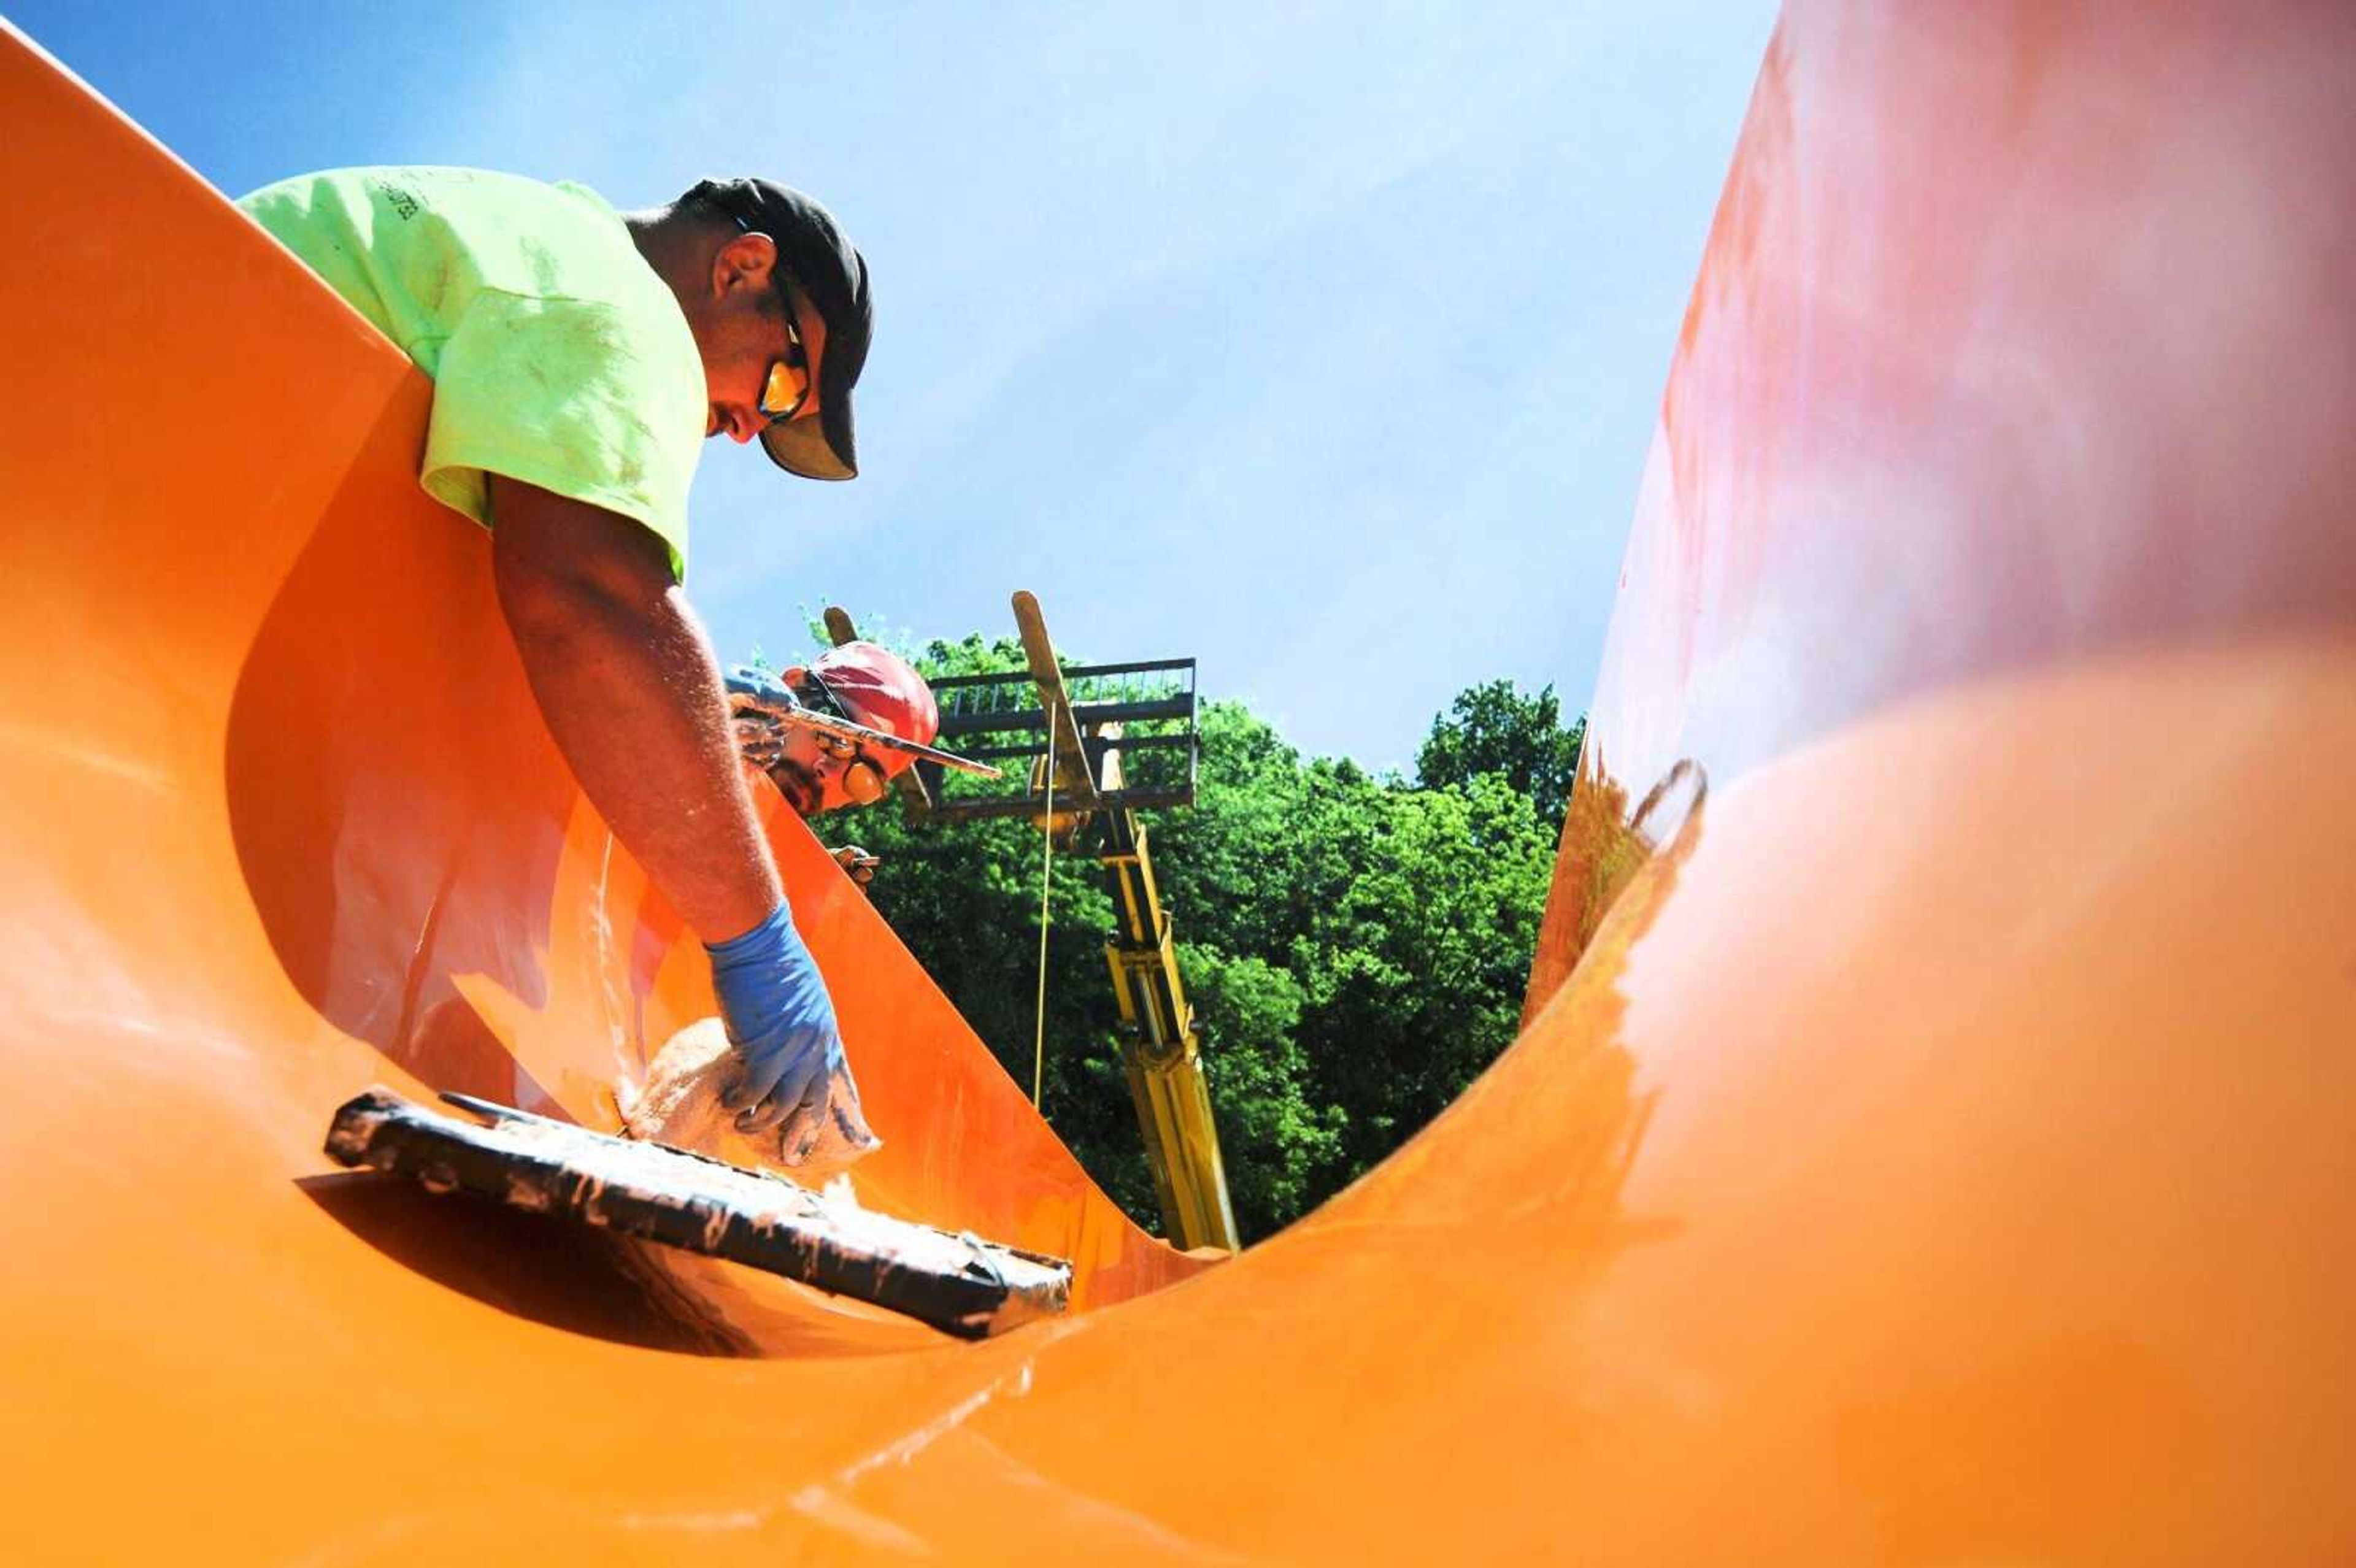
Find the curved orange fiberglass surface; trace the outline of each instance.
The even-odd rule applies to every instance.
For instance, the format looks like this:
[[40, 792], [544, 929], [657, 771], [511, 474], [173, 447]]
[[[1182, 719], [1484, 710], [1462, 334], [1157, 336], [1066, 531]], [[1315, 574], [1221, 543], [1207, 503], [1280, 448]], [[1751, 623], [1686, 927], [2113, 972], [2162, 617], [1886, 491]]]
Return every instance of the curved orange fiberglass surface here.
[[2356, 22], [2331, 4], [2195, 8], [2012, 5], [1795, 5], [1772, 43], [1676, 350], [1520, 1042], [1437, 1124], [1323, 1211], [1226, 1265], [1198, 1273], [1113, 1213], [797, 822], [770, 825], [889, 1147], [858, 1173], [871, 1205], [1076, 1256], [1082, 1311], [973, 1347], [740, 1271], [330, 1171], [317, 1147], [332, 1106], [366, 1083], [467, 1090], [610, 1126], [614, 1088], [709, 997], [691, 945], [553, 760], [494, 613], [482, 540], [410, 483], [428, 388], [197, 179], [18, 39], [0, 40], [9, 560], [0, 789], [6, 911], [5, 1541], [10, 1558], [776, 1560], [897, 1558], [2325, 1562], [2356, 1559], [2356, 831], [2346, 805], [2356, 763]]

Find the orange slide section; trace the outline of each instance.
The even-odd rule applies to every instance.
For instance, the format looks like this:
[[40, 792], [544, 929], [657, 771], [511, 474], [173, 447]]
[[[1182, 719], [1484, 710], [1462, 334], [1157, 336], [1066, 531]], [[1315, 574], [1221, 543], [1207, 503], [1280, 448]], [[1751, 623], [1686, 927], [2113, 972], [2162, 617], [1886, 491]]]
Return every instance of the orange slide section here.
[[2356, 1558], [2356, 21], [2331, 3], [2183, 8], [2020, 4], [1794, 5], [1772, 42], [1670, 373], [1521, 1041], [1435, 1125], [1323, 1211], [1226, 1264], [1203, 1270], [1120, 1218], [796, 820], [770, 823], [887, 1147], [856, 1173], [870, 1206], [1075, 1258], [1078, 1310], [977, 1346], [745, 1271], [331, 1168], [318, 1148], [331, 1110], [364, 1084], [467, 1092], [611, 1127], [614, 1088], [711, 999], [696, 946], [588, 809], [547, 742], [490, 598], [484, 535], [423, 498], [412, 478], [430, 388], [198, 179], [16, 37], [0, 34], [7, 636], [0, 644], [0, 1151], [7, 1263], [0, 1277], [0, 1557], [266, 1562], [1002, 1560], [2344, 1562]]

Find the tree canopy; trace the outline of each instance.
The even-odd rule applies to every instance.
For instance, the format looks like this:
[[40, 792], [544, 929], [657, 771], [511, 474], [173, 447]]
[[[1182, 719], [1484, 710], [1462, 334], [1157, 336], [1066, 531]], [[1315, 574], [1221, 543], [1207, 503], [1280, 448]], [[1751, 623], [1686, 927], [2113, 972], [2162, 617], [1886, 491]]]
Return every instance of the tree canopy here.
[[1523, 696], [1511, 681], [1499, 679], [1458, 693], [1446, 714], [1437, 718], [1418, 758], [1418, 776], [1424, 787], [1440, 788], [1485, 773], [1496, 774], [1531, 800], [1543, 819], [1560, 828], [1574, 782], [1585, 728], [1584, 715], [1568, 729], [1561, 726], [1559, 703], [1550, 684], [1533, 696]]
[[[1287, 1224], [1376, 1163], [1442, 1108], [1513, 1039], [1580, 738], [1561, 726], [1551, 688], [1526, 698], [1501, 680], [1470, 689], [1435, 719], [1413, 779], [1369, 773], [1348, 760], [1305, 757], [1238, 701], [1205, 702], [1197, 805], [1148, 816], [1151, 853], [1196, 1020], [1237, 1224], [1248, 1241]], [[1038, 943], [1040, 834], [1024, 820], [911, 825], [891, 805], [818, 820], [829, 843], [858, 842], [884, 857], [870, 896], [1017, 1081], [1031, 1082]], [[1141, 1222], [1159, 1230], [1158, 1205], [1112, 1034], [1116, 1013], [1102, 948], [1115, 912], [1094, 860], [1057, 856], [1051, 900], [1043, 1106], [1055, 1128], [1099, 1184]], [[932, 644], [916, 661], [930, 676], [1022, 667], [1019, 645], [976, 637]]]

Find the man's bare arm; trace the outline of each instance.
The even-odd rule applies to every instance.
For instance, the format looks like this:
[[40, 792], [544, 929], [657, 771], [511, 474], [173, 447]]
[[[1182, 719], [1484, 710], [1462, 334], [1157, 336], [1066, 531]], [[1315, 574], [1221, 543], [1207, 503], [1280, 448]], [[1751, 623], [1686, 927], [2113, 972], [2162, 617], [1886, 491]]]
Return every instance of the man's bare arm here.
[[735, 937], [766, 920], [782, 903], [782, 889], [744, 780], [716, 658], [656, 535], [632, 519], [496, 475], [490, 481], [497, 592], [538, 704], [559, 746], [594, 805], [691, 926], [710, 944]]

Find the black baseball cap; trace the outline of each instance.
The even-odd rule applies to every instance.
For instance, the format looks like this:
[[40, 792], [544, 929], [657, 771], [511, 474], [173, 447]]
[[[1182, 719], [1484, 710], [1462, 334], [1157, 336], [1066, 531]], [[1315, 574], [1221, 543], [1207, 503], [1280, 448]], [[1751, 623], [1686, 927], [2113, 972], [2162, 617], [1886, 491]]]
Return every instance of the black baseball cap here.
[[772, 461], [789, 473], [812, 479], [848, 480], [858, 475], [851, 395], [868, 354], [873, 318], [867, 266], [830, 213], [807, 194], [761, 178], [701, 182], [690, 196], [705, 197], [776, 244], [783, 272], [777, 283], [782, 297], [788, 286], [803, 292], [826, 325], [825, 344], [819, 359], [819, 417], [770, 424], [760, 439]]

